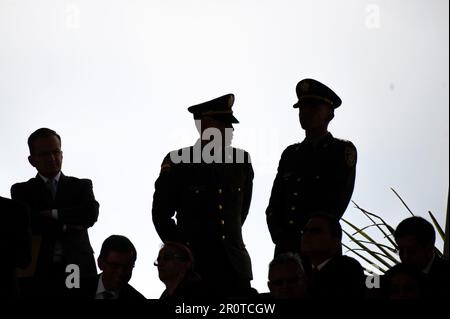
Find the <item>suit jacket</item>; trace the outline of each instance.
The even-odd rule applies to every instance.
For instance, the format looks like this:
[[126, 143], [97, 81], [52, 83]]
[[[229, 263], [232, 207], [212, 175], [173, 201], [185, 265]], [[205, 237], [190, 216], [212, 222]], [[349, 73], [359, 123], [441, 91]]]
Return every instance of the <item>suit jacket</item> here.
[[[95, 299], [100, 278], [100, 274], [96, 276], [88, 277], [81, 280], [80, 289], [74, 289], [72, 297], [82, 299]], [[119, 293], [118, 300], [147, 300], [143, 295], [130, 285], [126, 283], [126, 285]]]
[[310, 289], [311, 297], [315, 300], [321, 300], [325, 299], [332, 300], [359, 300], [363, 298], [365, 293], [365, 278], [363, 269], [359, 262], [352, 258], [351, 257], [339, 255], [331, 259], [320, 271], [313, 273], [310, 266], [307, 270], [307, 274], [310, 281]]
[[0, 263], [0, 298], [17, 298], [19, 295], [16, 279], [15, 267], [24, 268], [31, 262], [31, 238], [30, 219], [29, 212], [26, 206], [2, 197], [0, 197], [0, 214], [2, 222], [2, 226], [0, 229], [0, 250], [2, 255], [2, 259]]
[[433, 299], [448, 299], [450, 295], [450, 284], [449, 277], [450, 271], [449, 262], [443, 259], [436, 255], [433, 263], [431, 267], [430, 271], [427, 276], [428, 281], [429, 297]]
[[[334, 216], [339, 219], [344, 213], [351, 198], [354, 187], [357, 155], [356, 148], [351, 142], [338, 139], [328, 133], [315, 147], [305, 140], [300, 143], [289, 146], [283, 153], [280, 160], [276, 177], [274, 181], [269, 204], [266, 210], [267, 223], [273, 242], [278, 246], [300, 247], [301, 232], [312, 212], [323, 212]], [[291, 250], [276, 247], [282, 252]]]
[[[28, 205], [31, 211], [31, 226], [33, 234], [42, 236], [42, 240], [36, 267], [35, 277], [48, 276], [53, 260], [55, 245], [57, 241], [62, 245], [63, 264], [77, 264], [80, 268], [81, 276], [89, 276], [97, 274], [93, 251], [89, 239], [87, 229], [97, 221], [99, 210], [99, 205], [94, 196], [91, 181], [86, 179], [79, 179], [61, 174], [57, 187], [56, 196], [53, 200], [51, 193], [39, 175], [26, 182], [14, 184], [11, 189], [12, 198]], [[58, 209], [58, 220], [40, 215], [41, 210]], [[82, 226], [81, 230], [70, 229], [64, 225], [71, 225]]]
[[[154, 226], [163, 242], [170, 241], [177, 241], [184, 242], [192, 249], [199, 274], [205, 279], [211, 275], [205, 275], [206, 271], [224, 272], [219, 276], [249, 280], [252, 278], [251, 261], [242, 239], [242, 228], [249, 210], [252, 193], [252, 185], [254, 175], [248, 152], [230, 147], [226, 149], [235, 163], [193, 163], [195, 154], [195, 147], [191, 147], [172, 152], [173, 156], [185, 153], [190, 155], [185, 162], [175, 163], [169, 153], [164, 159], [159, 177], [156, 181], [152, 212]], [[176, 222], [171, 218], [176, 215]]]

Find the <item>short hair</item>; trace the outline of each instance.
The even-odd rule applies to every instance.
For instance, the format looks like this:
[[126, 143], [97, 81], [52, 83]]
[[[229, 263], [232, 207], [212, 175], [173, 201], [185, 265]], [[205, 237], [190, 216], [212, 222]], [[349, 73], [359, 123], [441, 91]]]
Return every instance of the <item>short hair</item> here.
[[340, 224], [339, 219], [334, 216], [324, 212], [318, 212], [311, 214], [311, 215], [308, 220], [308, 221], [312, 219], [317, 218], [325, 220], [327, 222], [329, 231], [332, 236], [341, 240], [342, 238], [342, 228]]
[[393, 279], [398, 275], [401, 274], [405, 275], [413, 279], [417, 282], [422, 298], [426, 291], [427, 287], [427, 280], [426, 276], [422, 271], [418, 270], [412, 266], [401, 263], [395, 265], [386, 272], [381, 278], [381, 287], [383, 292], [387, 298], [391, 288]]
[[137, 258], [137, 253], [135, 248], [131, 241], [127, 237], [120, 235], [111, 235], [103, 242], [100, 253], [99, 258], [105, 260], [110, 252], [122, 252], [120, 253], [133, 252], [135, 262]]
[[433, 228], [432, 224], [423, 218], [421, 217], [416, 216], [405, 219], [401, 222], [397, 227], [394, 233], [394, 237], [396, 241], [400, 238], [407, 236], [411, 236], [415, 237], [420, 244], [425, 245], [430, 244], [434, 245], [436, 237], [434, 228]]
[[61, 138], [54, 130], [47, 128], [39, 128], [39, 129], [33, 132], [29, 137], [27, 142], [29, 148], [30, 154], [33, 154], [33, 144], [36, 140], [40, 138], [44, 138], [54, 136], [56, 136], [60, 142], [61, 144]]
[[286, 252], [278, 255], [269, 263], [269, 273], [271, 272], [270, 271], [274, 266], [287, 264], [289, 263], [293, 263], [298, 266], [301, 273], [304, 274], [304, 270], [302, 261], [300, 257], [297, 253], [290, 252]]
[[191, 268], [193, 268], [194, 264], [194, 258], [192, 253], [189, 247], [188, 247], [184, 244], [179, 242], [169, 241], [163, 244], [160, 250], [164, 249], [165, 248], [173, 248], [182, 259], [191, 263]]

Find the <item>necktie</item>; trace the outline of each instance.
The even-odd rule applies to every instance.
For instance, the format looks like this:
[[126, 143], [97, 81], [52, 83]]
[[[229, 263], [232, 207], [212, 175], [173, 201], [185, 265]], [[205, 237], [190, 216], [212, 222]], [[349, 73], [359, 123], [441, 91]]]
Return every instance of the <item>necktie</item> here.
[[53, 199], [55, 199], [56, 195], [57, 186], [56, 184], [56, 180], [52, 178], [51, 178], [47, 180], [47, 186], [51, 193]]

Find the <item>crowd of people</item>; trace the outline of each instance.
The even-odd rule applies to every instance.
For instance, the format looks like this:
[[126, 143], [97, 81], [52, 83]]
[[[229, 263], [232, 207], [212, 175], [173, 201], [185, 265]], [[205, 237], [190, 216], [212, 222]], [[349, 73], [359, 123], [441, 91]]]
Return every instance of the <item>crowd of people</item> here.
[[[273, 259], [268, 266], [268, 292], [258, 292], [250, 285], [253, 278], [251, 259], [243, 241], [242, 228], [250, 209], [254, 174], [249, 153], [231, 146], [234, 124], [240, 123], [233, 113], [234, 95], [230, 94], [187, 108], [193, 115], [200, 136], [195, 145], [168, 153], [163, 160], [153, 196], [152, 217], [155, 228], [163, 243], [155, 262], [160, 279], [165, 285], [160, 300], [207, 300], [213, 298], [237, 300], [250, 299], [268, 300], [289, 299], [319, 300], [410, 299], [433, 299], [449, 297], [449, 263], [441, 257], [435, 247], [435, 230], [424, 218], [412, 217], [400, 222], [394, 234], [401, 262], [383, 274], [379, 289], [369, 289], [363, 268], [357, 260], [342, 254], [342, 229], [339, 221], [345, 212], [352, 195], [356, 176], [357, 151], [353, 143], [333, 137], [327, 128], [342, 100], [332, 89], [316, 80], [304, 78], [296, 87], [300, 124], [305, 131], [305, 140], [290, 146], [282, 153], [266, 213], [267, 226], [275, 246]], [[96, 224], [99, 213], [99, 205], [94, 196], [92, 181], [64, 175], [61, 170], [63, 157], [61, 138], [56, 131], [41, 127], [28, 137], [29, 162], [37, 171], [37, 175], [28, 181], [11, 185], [11, 199], [0, 198], [0, 209], [4, 222], [0, 235], [0, 243], [4, 256], [0, 267], [0, 294], [5, 297], [27, 299], [46, 297], [92, 299], [146, 299], [129, 284], [137, 257], [137, 251], [129, 239], [120, 235], [112, 235], [103, 242], [99, 258], [95, 261], [87, 230]], [[74, 277], [68, 278], [67, 265], [76, 265]]]

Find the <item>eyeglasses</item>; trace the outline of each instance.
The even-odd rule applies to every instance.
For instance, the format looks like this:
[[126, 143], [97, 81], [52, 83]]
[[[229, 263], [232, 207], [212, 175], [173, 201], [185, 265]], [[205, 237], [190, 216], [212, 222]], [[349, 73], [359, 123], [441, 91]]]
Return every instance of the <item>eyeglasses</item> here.
[[158, 266], [161, 262], [161, 261], [166, 262], [174, 260], [185, 261], [186, 261], [189, 259], [184, 256], [177, 254], [166, 254], [164, 255], [158, 256], [158, 257], [154, 263], [154, 266]]

